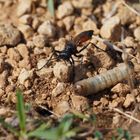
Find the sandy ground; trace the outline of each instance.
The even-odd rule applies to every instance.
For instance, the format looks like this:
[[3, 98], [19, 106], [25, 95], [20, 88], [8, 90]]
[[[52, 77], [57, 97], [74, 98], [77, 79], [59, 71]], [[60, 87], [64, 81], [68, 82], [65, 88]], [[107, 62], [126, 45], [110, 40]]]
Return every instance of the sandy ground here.
[[[131, 2], [129, 6], [124, 2], [117, 0], [96, 1], [86, 0], [72, 0], [65, 1], [60, 4], [56, 4], [55, 18], [53, 18], [47, 8], [47, 4], [45, 0], [6, 0], [8, 1], [1, 0], [0, 3], [0, 116], [2, 116], [6, 119], [12, 118], [15, 110], [16, 98], [16, 91], [19, 87], [23, 91], [24, 101], [27, 103], [31, 103], [34, 109], [33, 114], [39, 113], [40, 117], [45, 117], [45, 114], [40, 113], [40, 105], [46, 108], [59, 116], [61, 116], [68, 112], [77, 111], [86, 114], [96, 114], [97, 120], [97, 128], [102, 129], [109, 129], [113, 130], [105, 132], [105, 138], [110, 138], [116, 127], [121, 127], [138, 136], [140, 125], [136, 123], [118, 112], [118, 109], [125, 113], [129, 112], [129, 114], [138, 119], [140, 119], [139, 109], [140, 95], [140, 27], [140, 3], [136, 1]], [[104, 73], [106, 73], [116, 67], [120, 68], [120, 63], [123, 63], [127, 65], [128, 61], [132, 62], [134, 66], [133, 72], [123, 71], [127, 75], [119, 80], [113, 77], [117, 75], [116, 71], [111, 74], [112, 79], [106, 79], [106, 82], [102, 81], [100, 83], [96, 80], [99, 92], [94, 93], [95, 89], [91, 87], [93, 91], [89, 94], [85, 91], [76, 92], [75, 86], [78, 81]], [[60, 53], [56, 53], [48, 64], [46, 65], [53, 52], [53, 48], [56, 50], [61, 51], [67, 46], [69, 42], [74, 41], [76, 36], [80, 33], [88, 30], [93, 30], [93, 36], [79, 45], [74, 42], [77, 51], [79, 50], [85, 45], [89, 43], [88, 47], [79, 53], [75, 54], [83, 56], [79, 58], [71, 55], [74, 61], [74, 65], [72, 65], [68, 62], [57, 58]], [[105, 84], [106, 89], [102, 90], [100, 87], [101, 83]], [[109, 45], [115, 45], [117, 49], [110, 49]], [[111, 44], [105, 43], [105, 40], [109, 40]], [[100, 48], [101, 49], [97, 49], [94, 44]], [[73, 78], [73, 68], [75, 73]], [[108, 86], [110, 81], [112, 86]], [[126, 54], [127, 58], [124, 57], [124, 53]], [[82, 41], [81, 37], [78, 41]]]

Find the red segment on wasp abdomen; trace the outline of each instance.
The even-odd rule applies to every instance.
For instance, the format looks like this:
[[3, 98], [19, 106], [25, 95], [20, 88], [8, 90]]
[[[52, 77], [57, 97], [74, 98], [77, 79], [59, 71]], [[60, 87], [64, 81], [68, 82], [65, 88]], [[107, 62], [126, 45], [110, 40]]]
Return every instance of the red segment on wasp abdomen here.
[[88, 41], [90, 38], [91, 40], [91, 38], [93, 34], [93, 30], [87, 30], [89, 31], [85, 31], [79, 34], [74, 38], [74, 42], [76, 45], [80, 45], [84, 42]]

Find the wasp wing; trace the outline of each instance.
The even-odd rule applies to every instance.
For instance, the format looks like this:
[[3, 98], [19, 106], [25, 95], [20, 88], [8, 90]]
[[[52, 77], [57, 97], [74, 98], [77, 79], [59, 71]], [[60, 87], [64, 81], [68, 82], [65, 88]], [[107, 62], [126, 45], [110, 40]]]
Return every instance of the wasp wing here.
[[73, 40], [74, 43], [78, 46], [82, 44], [82, 43], [87, 41], [87, 40], [91, 39], [91, 38], [93, 34], [93, 30], [87, 30], [89, 31], [84, 31], [77, 35]]

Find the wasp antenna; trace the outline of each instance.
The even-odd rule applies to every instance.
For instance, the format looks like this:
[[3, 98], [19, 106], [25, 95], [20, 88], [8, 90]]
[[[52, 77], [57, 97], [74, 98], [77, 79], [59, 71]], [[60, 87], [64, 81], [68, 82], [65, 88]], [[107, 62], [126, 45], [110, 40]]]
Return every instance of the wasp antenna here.
[[92, 44], [95, 48], [105, 52], [107, 52], [96, 45], [91, 42], [89, 43]]
[[58, 58], [53, 58], [53, 59], [51, 58], [55, 55], [54, 54], [53, 52], [52, 55], [50, 57], [42, 67], [38, 69], [38, 71], [42, 69], [45, 65], [48, 65], [50, 61], [57, 59]]
[[52, 57], [54, 56], [54, 54], [53, 52], [52, 54], [48, 60], [46, 64], [47, 66], [52, 59], [53, 61]]

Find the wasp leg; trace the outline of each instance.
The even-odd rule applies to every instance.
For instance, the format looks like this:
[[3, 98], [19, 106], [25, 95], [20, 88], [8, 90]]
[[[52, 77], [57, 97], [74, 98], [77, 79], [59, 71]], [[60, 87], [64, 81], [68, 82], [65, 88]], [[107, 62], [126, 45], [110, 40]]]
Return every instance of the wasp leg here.
[[74, 81], [75, 73], [74, 65], [74, 61], [72, 57], [70, 57], [69, 61], [72, 67], [72, 74], [70, 80], [72, 83]]
[[74, 61], [72, 57], [70, 57], [72, 64], [73, 65], [74, 65]]
[[97, 46], [91, 42], [90, 42], [81, 49], [76, 53], [79, 53], [88, 47], [89, 43], [90, 44], [94, 45], [95, 48], [100, 49], [100, 50], [105, 52], [106, 51], [102, 49]]
[[79, 58], [83, 56], [81, 53], [80, 55], [74, 54], [74, 56]]
[[[58, 59], [57, 56], [58, 58], [58, 54], [56, 53], [60, 53], [60, 51], [54, 50], [54, 47], [53, 49], [53, 53], [52, 54], [46, 63], [39, 69], [37, 70], [41, 70], [45, 65], [48, 65], [51, 60], [52, 60]], [[54, 56], [56, 57], [53, 59], [52, 58]]]
[[55, 52], [60, 53], [62, 51], [55, 50]]
[[90, 42], [93, 46], [94, 45], [94, 47], [102, 51], [107, 52], [96, 45], [92, 43]]
[[76, 53], [79, 53], [85, 49], [87, 48], [90, 43], [90, 42], [81, 49]]
[[40, 68], [37, 70], [41, 70], [44, 66], [49, 64], [49, 62], [53, 59], [51, 58], [55, 55], [54, 54], [53, 52], [52, 54], [47, 62]]

